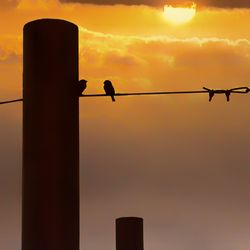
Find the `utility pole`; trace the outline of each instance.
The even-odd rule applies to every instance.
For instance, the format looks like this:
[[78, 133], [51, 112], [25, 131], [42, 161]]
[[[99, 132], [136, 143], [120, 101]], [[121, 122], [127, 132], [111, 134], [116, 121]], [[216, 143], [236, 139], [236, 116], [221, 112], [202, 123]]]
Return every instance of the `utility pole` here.
[[116, 250], [143, 250], [143, 220], [142, 218], [134, 217], [122, 217], [117, 219], [116, 220]]
[[42, 19], [28, 23], [24, 26], [23, 61], [23, 163], [22, 238], [22, 250], [79, 250], [79, 101], [77, 89], [78, 77], [78, 26], [64, 20], [48, 19]]

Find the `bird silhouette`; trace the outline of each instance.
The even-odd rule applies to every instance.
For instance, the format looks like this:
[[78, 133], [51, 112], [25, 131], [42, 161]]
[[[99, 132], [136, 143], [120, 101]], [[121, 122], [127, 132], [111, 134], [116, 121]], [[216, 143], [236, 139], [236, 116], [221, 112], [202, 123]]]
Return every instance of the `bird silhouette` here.
[[113, 86], [111, 81], [109, 80], [105, 80], [104, 83], [104, 88], [106, 95], [112, 96], [111, 97], [112, 101], [115, 102], [115, 97], [114, 99], [115, 91], [115, 90]]
[[82, 95], [84, 94], [82, 94], [87, 87], [87, 80], [83, 79], [78, 82], [78, 87], [80, 97]]

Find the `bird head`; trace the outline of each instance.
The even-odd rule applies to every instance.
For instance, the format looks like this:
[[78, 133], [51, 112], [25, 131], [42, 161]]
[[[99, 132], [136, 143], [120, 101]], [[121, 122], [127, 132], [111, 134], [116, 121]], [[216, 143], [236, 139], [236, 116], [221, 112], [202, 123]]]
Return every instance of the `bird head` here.
[[78, 82], [81, 83], [87, 83], [87, 80], [83, 79], [82, 79]]
[[105, 80], [104, 82], [104, 86], [106, 84], [111, 84], [111, 81], [109, 80]]

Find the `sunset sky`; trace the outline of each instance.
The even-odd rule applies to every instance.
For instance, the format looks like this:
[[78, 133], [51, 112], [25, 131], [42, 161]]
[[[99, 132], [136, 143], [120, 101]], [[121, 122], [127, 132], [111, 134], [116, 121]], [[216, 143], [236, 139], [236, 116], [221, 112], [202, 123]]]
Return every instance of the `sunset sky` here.
[[[233, 95], [229, 104], [223, 95], [215, 96], [213, 103], [209, 103], [207, 95], [184, 95], [176, 96], [117, 97], [117, 103], [112, 103], [109, 98], [81, 98], [80, 105], [81, 232], [81, 250], [115, 250], [114, 218], [125, 216], [144, 217], [144, 250], [249, 250], [250, 206], [250, 161], [249, 157], [250, 139], [250, 95]], [[25, 23], [39, 18], [58, 18], [70, 21], [78, 25], [80, 50], [79, 77], [89, 80], [86, 93], [103, 93], [103, 80], [111, 79], [117, 92], [199, 90], [204, 86], [212, 88], [227, 88], [250, 85], [250, 0], [196, 0], [196, 15], [188, 22], [178, 25], [171, 23], [163, 13], [164, 5], [171, 5], [175, 7], [190, 6], [191, 1], [136, 0], [0, 0], [0, 101], [22, 98], [22, 30]], [[22, 156], [22, 103], [0, 105], [0, 248], [6, 250], [18, 250], [21, 245], [21, 178]]]

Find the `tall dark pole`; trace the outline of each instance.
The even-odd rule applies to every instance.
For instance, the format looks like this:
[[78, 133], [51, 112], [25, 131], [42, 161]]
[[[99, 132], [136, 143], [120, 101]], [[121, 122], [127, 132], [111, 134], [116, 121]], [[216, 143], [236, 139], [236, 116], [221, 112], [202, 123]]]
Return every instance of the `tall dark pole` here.
[[22, 213], [22, 250], [79, 250], [79, 108], [77, 88], [78, 76], [78, 26], [62, 20], [50, 19], [41, 19], [26, 24], [24, 28], [24, 35], [23, 84], [23, 190]]
[[143, 250], [143, 220], [142, 218], [134, 217], [124, 217], [116, 219], [116, 250]]

